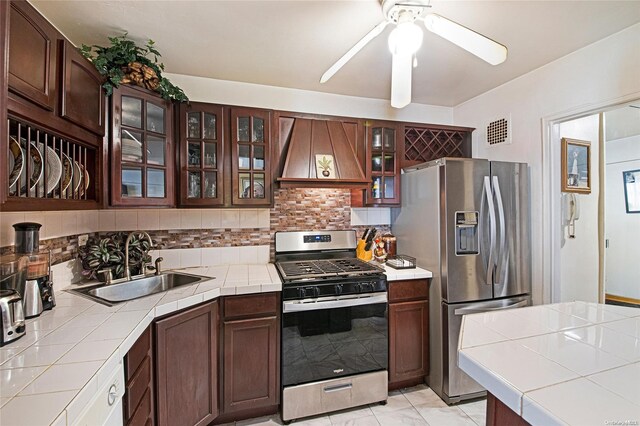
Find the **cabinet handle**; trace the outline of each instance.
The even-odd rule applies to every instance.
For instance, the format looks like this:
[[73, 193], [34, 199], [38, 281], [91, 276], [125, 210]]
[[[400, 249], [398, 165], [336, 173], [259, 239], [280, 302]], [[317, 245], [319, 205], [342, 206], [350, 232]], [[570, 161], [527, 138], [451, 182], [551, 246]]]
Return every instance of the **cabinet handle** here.
[[109, 389], [107, 397], [108, 397], [108, 405], [111, 406], [113, 405], [116, 400], [118, 396], [117, 393], [117, 389], [115, 384], [112, 384]]
[[352, 388], [352, 383], [345, 383], [347, 384], [342, 384], [333, 386], [329, 386], [322, 389], [326, 393], [350, 389]]

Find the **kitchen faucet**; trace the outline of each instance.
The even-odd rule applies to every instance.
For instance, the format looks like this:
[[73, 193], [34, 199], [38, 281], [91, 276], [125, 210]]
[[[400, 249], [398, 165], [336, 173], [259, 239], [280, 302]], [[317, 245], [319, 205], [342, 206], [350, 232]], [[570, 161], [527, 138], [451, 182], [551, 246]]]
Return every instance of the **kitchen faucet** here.
[[[142, 234], [148, 239], [150, 249], [153, 245], [152, 240], [148, 233], [144, 231], [134, 231], [129, 234], [126, 240], [125, 245], [125, 275], [126, 281], [131, 281], [131, 274], [129, 264], [129, 246], [131, 238], [136, 234]], [[142, 274], [146, 273], [145, 272], [145, 264], [143, 256], [142, 265]]]

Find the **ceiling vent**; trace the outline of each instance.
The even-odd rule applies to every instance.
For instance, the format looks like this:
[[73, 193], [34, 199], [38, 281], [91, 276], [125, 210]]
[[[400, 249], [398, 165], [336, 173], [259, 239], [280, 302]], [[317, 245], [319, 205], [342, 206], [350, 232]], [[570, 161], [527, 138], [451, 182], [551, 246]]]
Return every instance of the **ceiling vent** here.
[[511, 123], [510, 116], [504, 118], [500, 118], [490, 122], [486, 126], [486, 141], [489, 146], [493, 146], [505, 144], [511, 144]]

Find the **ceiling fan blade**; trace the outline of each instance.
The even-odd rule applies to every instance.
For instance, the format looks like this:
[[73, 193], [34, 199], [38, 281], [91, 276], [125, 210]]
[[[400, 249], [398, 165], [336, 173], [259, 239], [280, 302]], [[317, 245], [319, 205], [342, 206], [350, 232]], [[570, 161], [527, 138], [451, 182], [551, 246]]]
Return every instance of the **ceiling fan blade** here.
[[393, 55], [392, 64], [391, 100], [391, 106], [395, 108], [402, 108], [408, 105], [411, 101], [412, 67], [413, 63], [412, 59], [413, 55], [405, 53], [397, 53]]
[[503, 45], [492, 40], [470, 29], [448, 19], [436, 14], [428, 14], [424, 19], [426, 28], [430, 31], [453, 43], [493, 65], [497, 65], [505, 61], [507, 57], [507, 48]]
[[390, 22], [385, 20], [377, 25], [359, 41], [325, 72], [320, 79], [320, 83], [324, 83], [327, 81], [340, 69], [368, 43], [382, 32], [389, 23]]

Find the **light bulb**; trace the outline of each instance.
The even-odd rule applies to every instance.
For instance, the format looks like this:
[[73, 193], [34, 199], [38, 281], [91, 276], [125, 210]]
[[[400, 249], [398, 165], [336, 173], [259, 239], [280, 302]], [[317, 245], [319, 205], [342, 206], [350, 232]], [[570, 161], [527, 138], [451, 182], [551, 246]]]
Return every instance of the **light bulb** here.
[[423, 33], [419, 26], [412, 21], [400, 22], [389, 36], [388, 41], [389, 48], [392, 54], [414, 54], [421, 46], [423, 38]]

